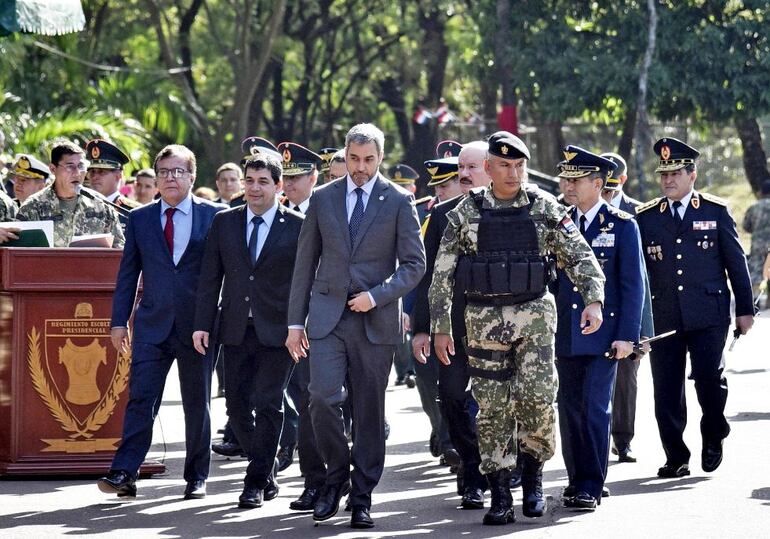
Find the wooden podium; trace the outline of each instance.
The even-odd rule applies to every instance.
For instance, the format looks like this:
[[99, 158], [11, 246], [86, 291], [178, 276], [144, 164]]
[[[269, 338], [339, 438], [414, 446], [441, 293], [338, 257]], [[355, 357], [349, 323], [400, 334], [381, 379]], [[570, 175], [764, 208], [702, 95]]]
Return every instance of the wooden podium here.
[[[128, 383], [131, 358], [117, 353], [110, 341], [110, 321], [112, 297], [122, 252], [114, 249], [21, 248], [0, 248], [0, 475], [103, 474], [107, 472], [122, 434], [123, 415], [128, 396]], [[148, 461], [143, 464], [140, 473], [144, 475], [165, 472], [165, 465]]]

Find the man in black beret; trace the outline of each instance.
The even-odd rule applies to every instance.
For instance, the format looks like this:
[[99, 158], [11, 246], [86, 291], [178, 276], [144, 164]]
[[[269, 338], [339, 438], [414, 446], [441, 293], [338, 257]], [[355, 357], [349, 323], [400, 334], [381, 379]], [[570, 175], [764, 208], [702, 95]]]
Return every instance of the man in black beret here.
[[484, 524], [499, 525], [514, 522], [510, 482], [511, 470], [516, 464], [518, 438], [522, 452], [523, 514], [528, 517], [543, 517], [547, 506], [542, 488], [543, 463], [553, 456], [555, 448], [555, 422], [554, 401], [556, 389], [553, 353], [556, 312], [553, 297], [546, 286], [554, 279], [552, 260], [556, 259], [579, 290], [586, 306], [578, 319], [584, 335], [595, 332], [601, 326], [604, 278], [595, 256], [563, 206], [552, 196], [527, 182], [527, 163], [530, 153], [523, 141], [509, 132], [500, 131], [490, 136], [484, 168], [492, 179], [491, 187], [474, 189], [450, 212], [436, 260], [429, 295], [435, 352], [445, 366], [453, 362], [452, 294], [455, 284], [465, 292], [468, 364], [473, 393], [479, 406], [477, 425], [481, 463], [478, 469], [487, 476], [492, 496], [491, 505], [483, 520]]

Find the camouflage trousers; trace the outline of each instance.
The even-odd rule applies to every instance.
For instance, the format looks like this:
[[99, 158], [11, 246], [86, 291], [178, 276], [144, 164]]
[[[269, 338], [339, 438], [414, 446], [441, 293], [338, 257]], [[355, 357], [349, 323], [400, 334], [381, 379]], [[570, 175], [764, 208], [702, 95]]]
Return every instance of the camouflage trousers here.
[[[554, 401], [558, 385], [554, 363], [554, 338], [556, 327], [556, 310], [553, 295], [547, 294], [542, 298], [514, 306], [488, 306], [468, 305], [465, 312], [468, 348], [496, 352], [496, 354], [468, 354], [473, 394], [479, 406], [477, 421], [478, 442], [481, 459], [480, 471], [485, 474], [516, 466], [517, 439], [520, 449], [542, 462], [552, 458], [555, 448], [555, 418]], [[488, 371], [480, 374], [476, 369]]]

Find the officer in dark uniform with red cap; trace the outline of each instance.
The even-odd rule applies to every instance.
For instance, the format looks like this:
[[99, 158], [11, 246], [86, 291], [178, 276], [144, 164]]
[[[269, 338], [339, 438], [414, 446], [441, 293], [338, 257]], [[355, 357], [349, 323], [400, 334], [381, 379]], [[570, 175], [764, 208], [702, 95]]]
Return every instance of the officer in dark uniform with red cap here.
[[656, 172], [660, 174], [662, 196], [637, 208], [637, 217], [650, 281], [655, 329], [659, 333], [676, 330], [676, 334], [655, 344], [651, 353], [656, 418], [666, 458], [665, 465], [658, 470], [658, 477], [674, 478], [689, 475], [690, 451], [682, 440], [687, 418], [685, 399], [685, 365], [688, 352], [696, 391], [703, 415], [700, 424], [702, 440], [701, 465], [705, 472], [713, 472], [722, 462], [724, 440], [731, 430], [723, 413], [728, 392], [724, 369], [723, 352], [730, 324], [730, 288], [735, 296], [735, 315], [736, 335], [745, 334], [753, 325], [754, 310], [751, 284], [745, 256], [738, 239], [735, 223], [724, 199], [694, 190], [698, 150], [675, 138], [667, 137], [657, 141], [653, 148], [660, 160]]

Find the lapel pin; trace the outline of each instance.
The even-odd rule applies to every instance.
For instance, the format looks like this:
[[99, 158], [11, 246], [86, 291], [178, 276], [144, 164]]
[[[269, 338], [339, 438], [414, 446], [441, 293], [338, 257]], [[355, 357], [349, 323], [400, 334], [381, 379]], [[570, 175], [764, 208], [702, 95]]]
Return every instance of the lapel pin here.
[[279, 221], [280, 222], [282, 223], [286, 221], [285, 220], [284, 218], [280, 218]]
[[380, 201], [383, 201], [385, 197], [382, 195], [380, 195], [379, 198]]

